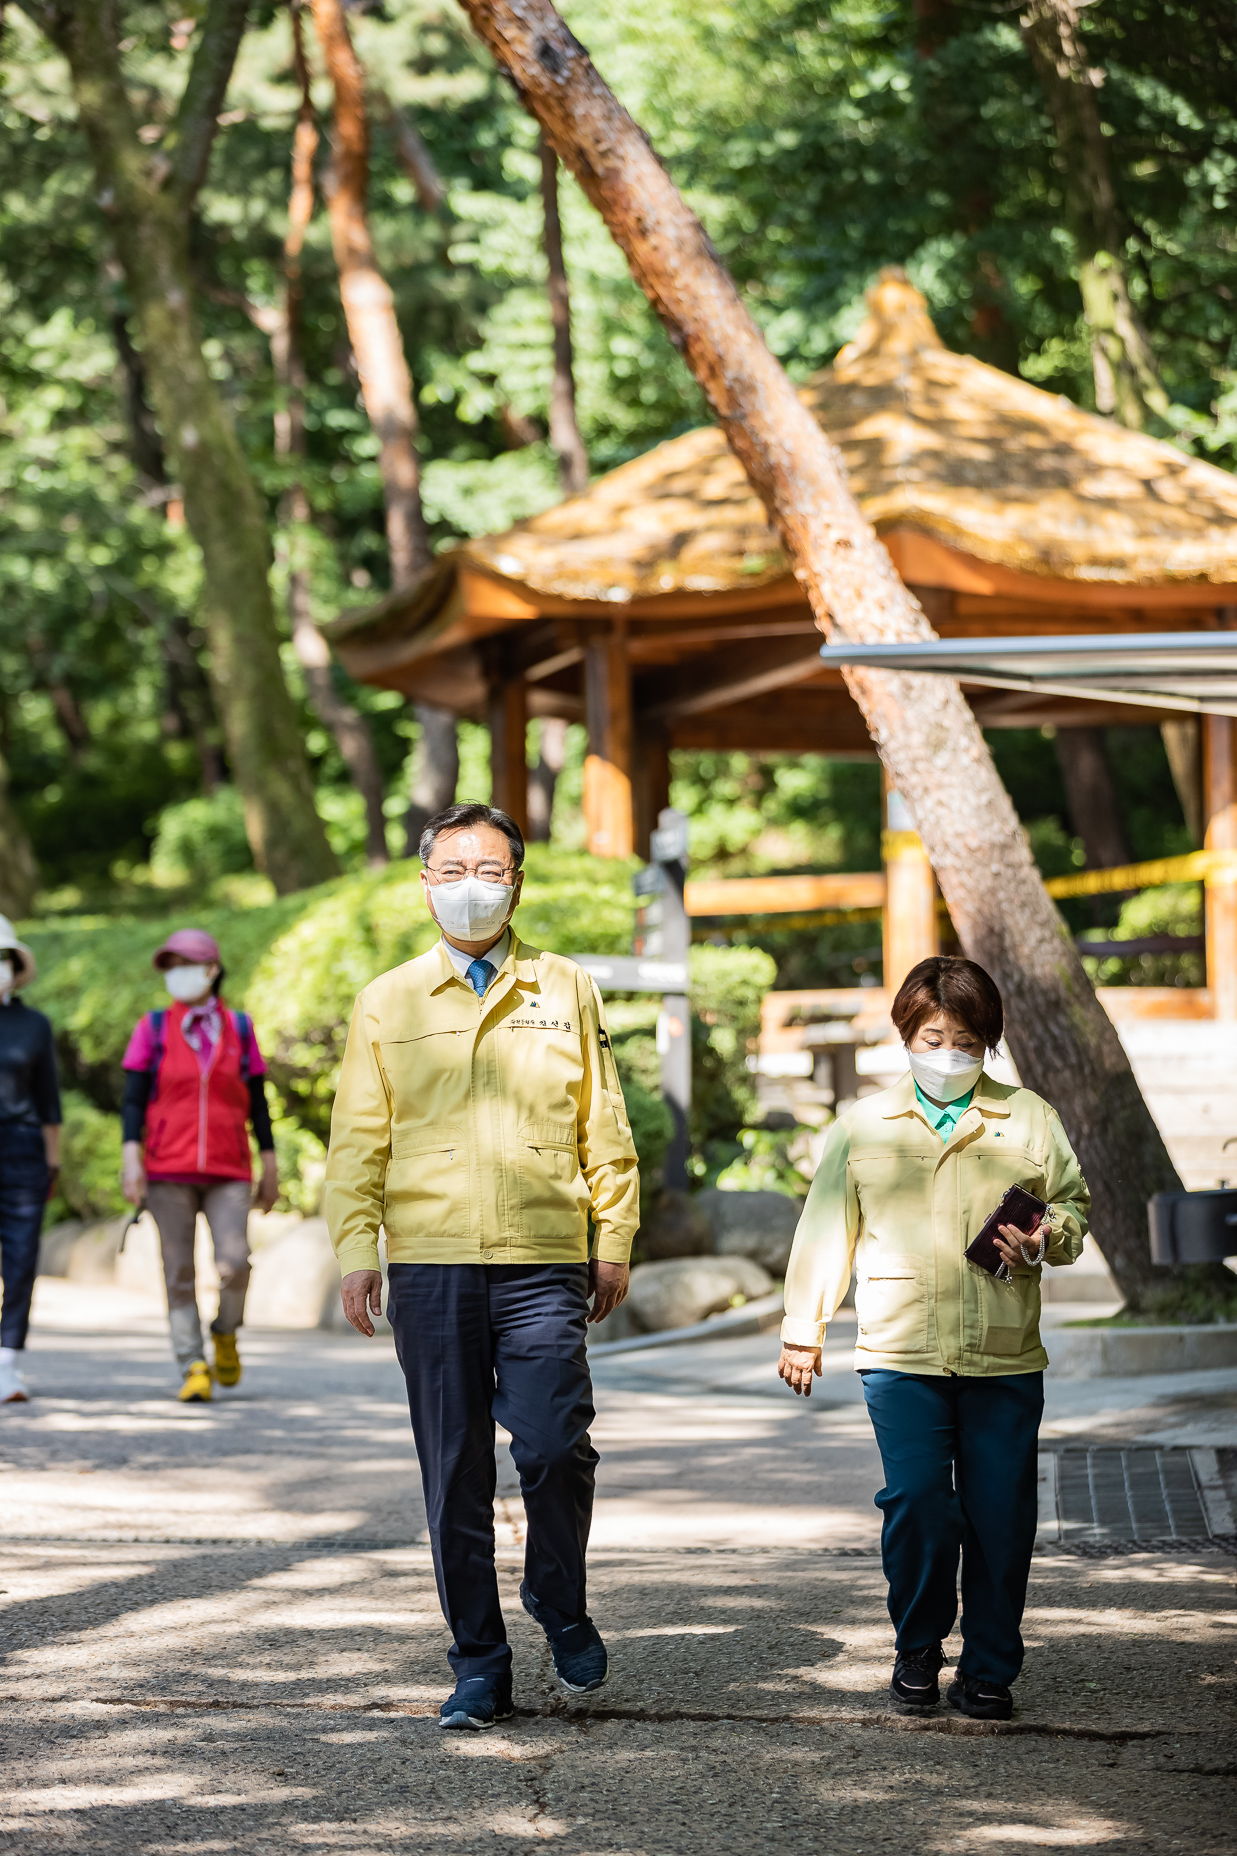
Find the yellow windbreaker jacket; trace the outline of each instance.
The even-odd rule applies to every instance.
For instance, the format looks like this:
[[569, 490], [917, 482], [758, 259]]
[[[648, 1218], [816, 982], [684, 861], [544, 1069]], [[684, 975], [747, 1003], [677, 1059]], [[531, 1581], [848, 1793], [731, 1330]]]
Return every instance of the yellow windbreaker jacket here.
[[639, 1217], [636, 1155], [597, 987], [577, 964], [512, 939], [510, 952], [482, 1000], [455, 970], [441, 944], [371, 983], [356, 999], [334, 1105], [325, 1189], [325, 1212], [341, 1272], [378, 1268], [378, 1227], [384, 1227], [388, 1262], [556, 1263], [587, 1260], [589, 1209], [595, 1225], [592, 1254], [606, 1261], [626, 1262]]
[[1001, 1085], [984, 1074], [948, 1142], [926, 1122], [909, 1073], [890, 1089], [861, 1100], [833, 1123], [796, 1234], [786, 1279], [783, 1342], [818, 1347], [856, 1268], [857, 1368], [882, 1368], [917, 1374], [994, 1375], [1042, 1370], [1048, 1361], [1039, 1336], [1040, 1265], [1019, 1268], [1008, 1286], [967, 1260], [963, 1253], [1011, 1185], [1020, 1185], [1048, 1203], [1051, 1232], [1043, 1260], [1054, 1265], [1073, 1263], [1081, 1253], [1091, 1199], [1056, 1111], [1030, 1090]]

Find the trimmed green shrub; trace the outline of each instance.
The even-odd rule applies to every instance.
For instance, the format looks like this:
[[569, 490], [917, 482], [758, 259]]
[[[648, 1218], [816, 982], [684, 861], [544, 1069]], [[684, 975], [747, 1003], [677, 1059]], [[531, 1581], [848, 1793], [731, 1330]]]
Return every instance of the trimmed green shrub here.
[[62, 1093], [61, 1167], [56, 1196], [49, 1209], [49, 1220], [56, 1223], [57, 1201], [63, 1201], [62, 1217], [72, 1215], [86, 1220], [113, 1217], [127, 1208], [120, 1190], [121, 1147], [120, 1116], [104, 1112], [78, 1091], [69, 1090]]
[[169, 885], [206, 885], [220, 877], [253, 868], [253, 861], [246, 833], [242, 800], [235, 786], [223, 785], [210, 795], [195, 797], [165, 808], [159, 815], [150, 858], [151, 872], [157, 883]]

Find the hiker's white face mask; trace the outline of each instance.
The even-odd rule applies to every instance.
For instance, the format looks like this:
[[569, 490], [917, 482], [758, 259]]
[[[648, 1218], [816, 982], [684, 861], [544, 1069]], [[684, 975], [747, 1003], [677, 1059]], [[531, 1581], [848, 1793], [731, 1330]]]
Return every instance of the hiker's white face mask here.
[[188, 1004], [201, 1000], [209, 991], [213, 977], [212, 969], [204, 965], [197, 964], [172, 967], [164, 973], [165, 986], [171, 997], [177, 1002]]

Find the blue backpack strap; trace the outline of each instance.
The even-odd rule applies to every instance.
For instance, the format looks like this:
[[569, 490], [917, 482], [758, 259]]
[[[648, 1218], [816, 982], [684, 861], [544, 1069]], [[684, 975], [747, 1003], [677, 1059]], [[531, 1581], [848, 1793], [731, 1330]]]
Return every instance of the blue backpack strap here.
[[233, 1011], [231, 1015], [240, 1041], [241, 1052], [240, 1065], [242, 1078], [248, 1083], [251, 1073], [253, 1037], [252, 1020], [249, 1015], [241, 1011]]
[[160, 1008], [151, 1011], [148, 1016], [153, 1036], [151, 1056], [146, 1072], [152, 1078], [151, 1100], [157, 1091], [159, 1073], [166, 1050], [166, 1028], [168, 1013], [166, 1008]]

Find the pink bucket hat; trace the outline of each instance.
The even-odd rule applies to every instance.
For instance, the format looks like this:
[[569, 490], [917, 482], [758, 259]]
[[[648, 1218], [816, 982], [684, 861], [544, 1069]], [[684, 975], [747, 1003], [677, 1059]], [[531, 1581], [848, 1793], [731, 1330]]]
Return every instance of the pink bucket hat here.
[[217, 943], [210, 934], [202, 930], [190, 928], [174, 931], [152, 957], [152, 966], [161, 971], [166, 965], [168, 955], [175, 955], [191, 962], [206, 965], [222, 965], [222, 956]]

